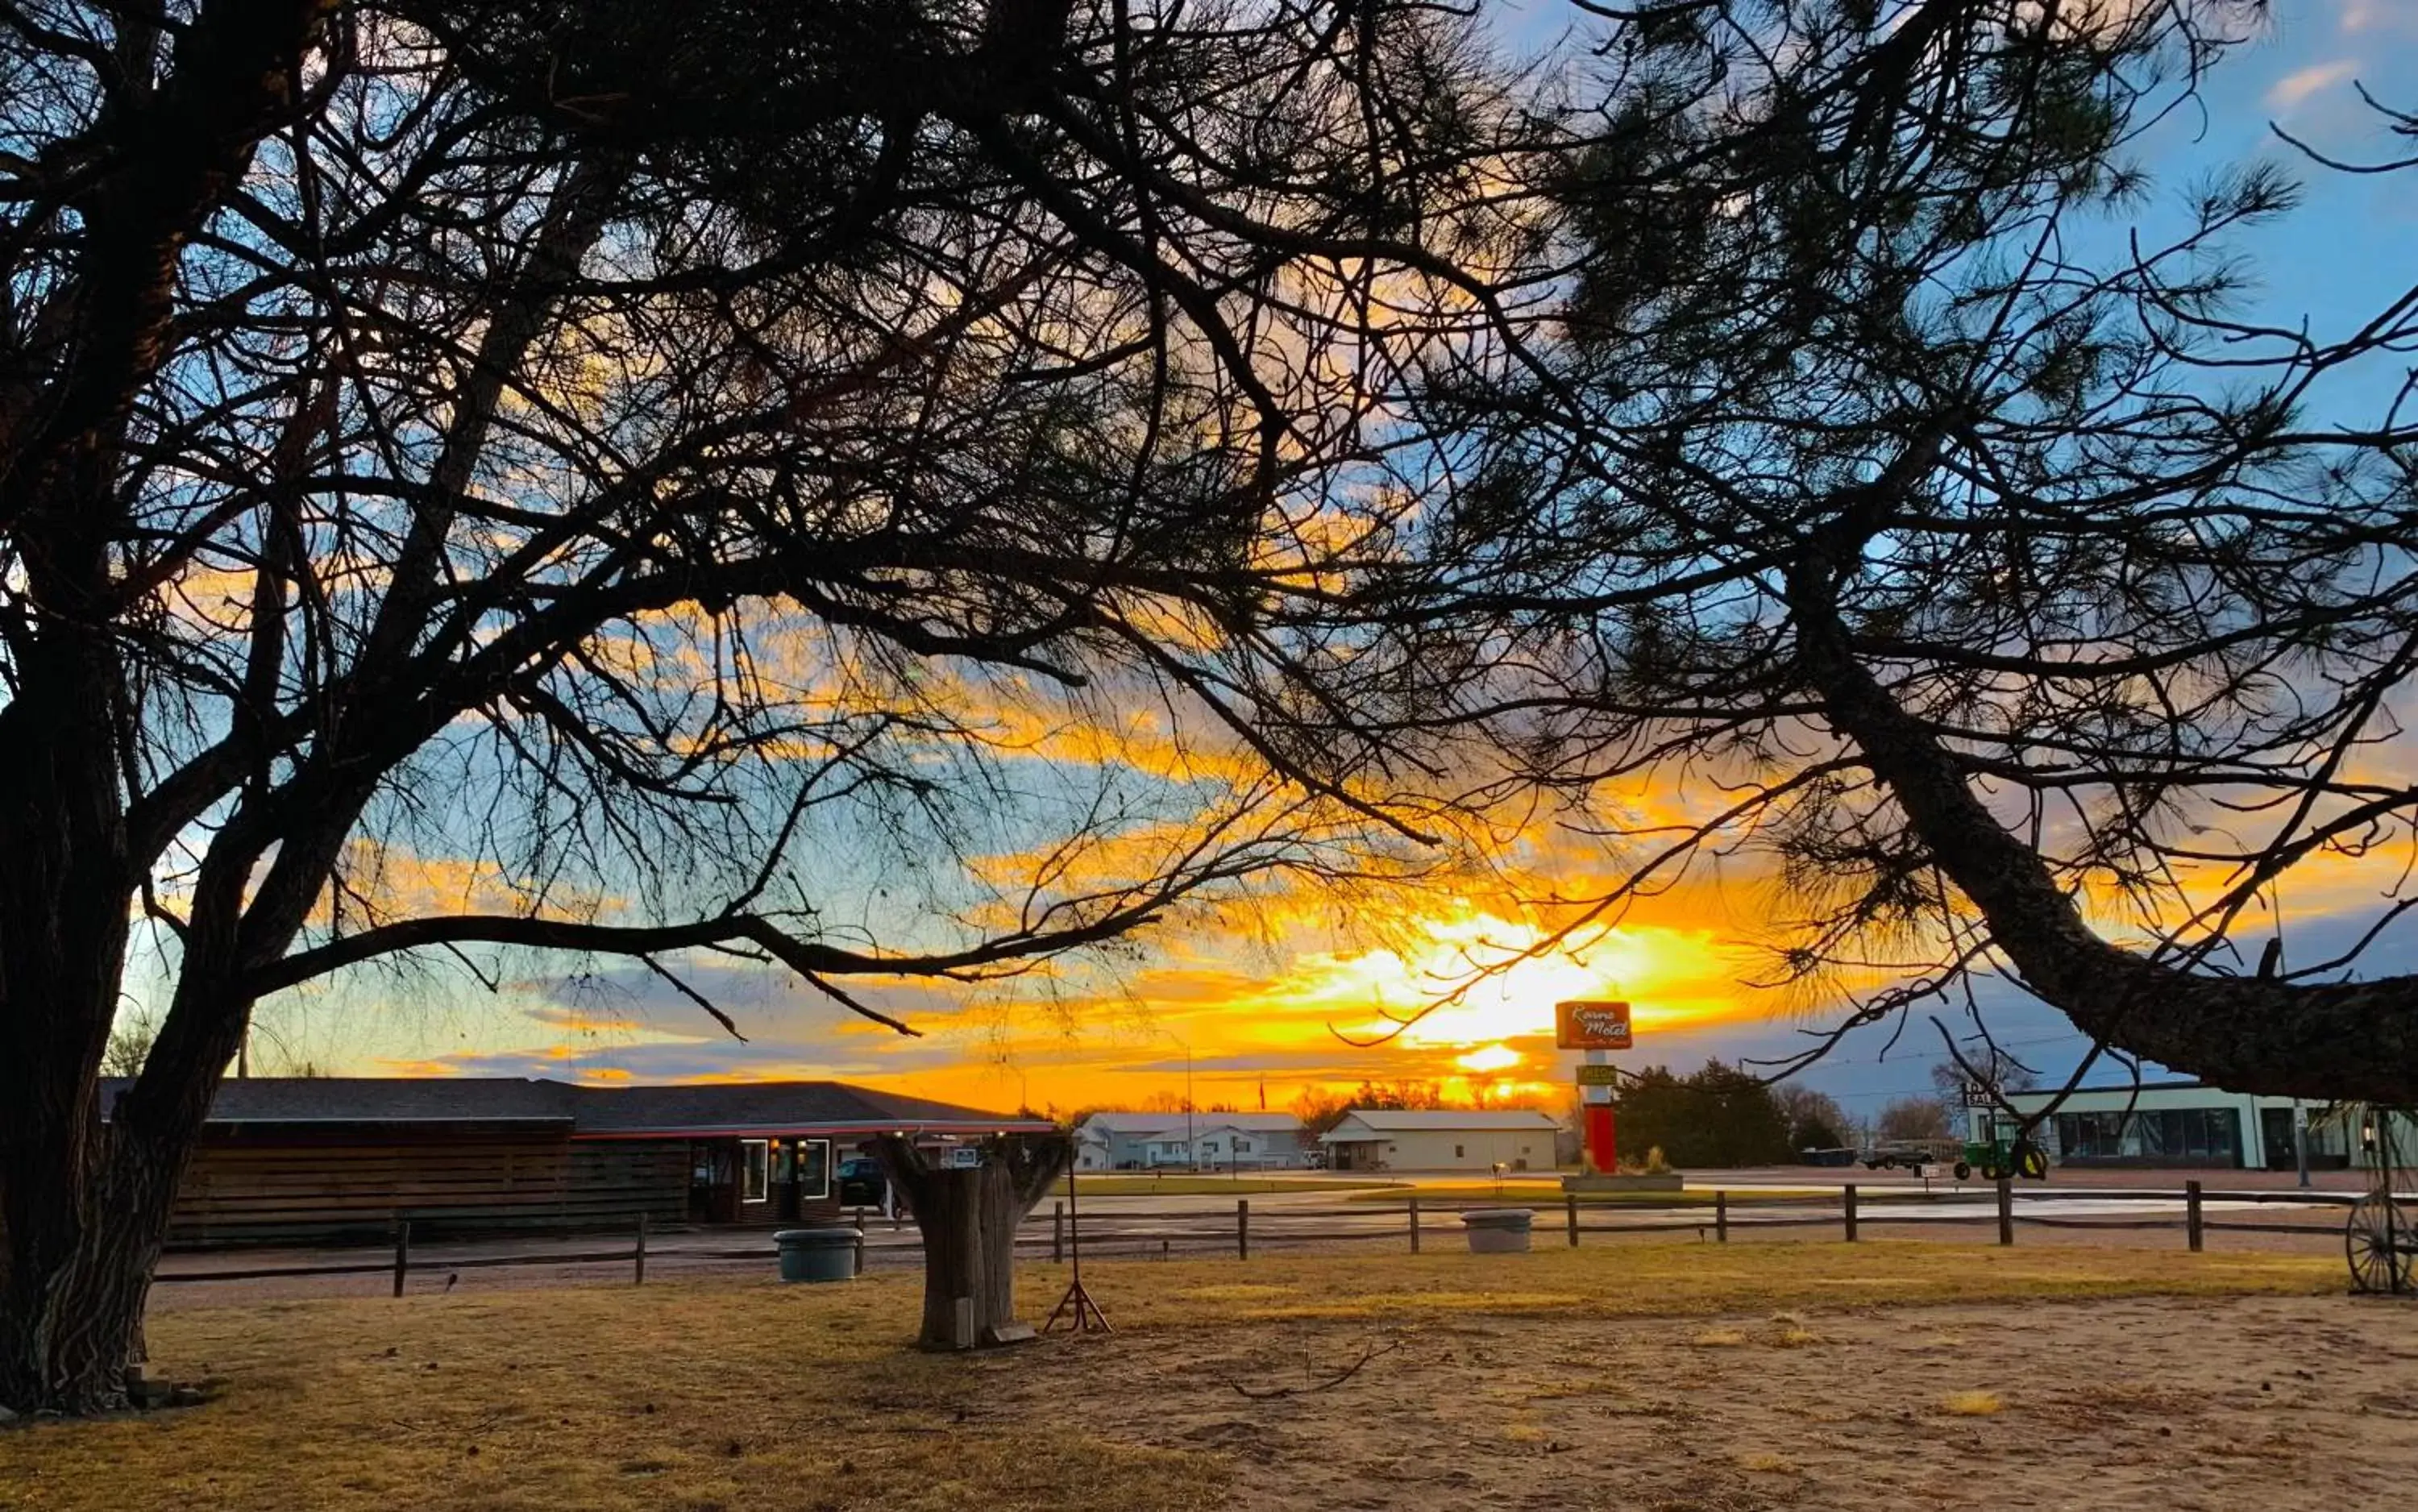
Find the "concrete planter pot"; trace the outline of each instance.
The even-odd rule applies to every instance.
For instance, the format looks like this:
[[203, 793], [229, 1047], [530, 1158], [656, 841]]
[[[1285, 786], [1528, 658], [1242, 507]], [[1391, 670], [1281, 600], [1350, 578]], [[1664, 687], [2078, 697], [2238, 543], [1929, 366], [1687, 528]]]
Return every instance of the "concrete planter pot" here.
[[1462, 1215], [1468, 1240], [1469, 1249], [1474, 1253], [1507, 1253], [1528, 1252], [1531, 1247], [1533, 1214], [1528, 1209], [1489, 1209], [1469, 1211]]
[[1624, 1192], [1678, 1192], [1684, 1188], [1684, 1174], [1676, 1171], [1647, 1175], [1579, 1175], [1562, 1177], [1562, 1184], [1565, 1191], [1576, 1194]]
[[791, 1282], [819, 1282], [848, 1280], [855, 1276], [862, 1234], [852, 1228], [819, 1228], [778, 1231], [773, 1237], [778, 1249], [781, 1280]]

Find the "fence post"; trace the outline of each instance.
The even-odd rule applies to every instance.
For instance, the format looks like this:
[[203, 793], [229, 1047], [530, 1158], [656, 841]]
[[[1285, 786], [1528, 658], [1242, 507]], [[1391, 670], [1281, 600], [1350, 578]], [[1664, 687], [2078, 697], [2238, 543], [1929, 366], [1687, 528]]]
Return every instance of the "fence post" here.
[[1411, 1254], [1419, 1254], [1421, 1241], [1419, 1199], [1414, 1194], [1409, 1199], [1408, 1212]]
[[2013, 1243], [2012, 1205], [2012, 1178], [2002, 1175], [1997, 1179], [1996, 1195], [1998, 1228], [1998, 1244], [2003, 1246], [2011, 1246]]
[[1248, 1229], [1248, 1200], [1238, 1199], [1236, 1202], [1236, 1226], [1238, 1260], [1247, 1261], [1249, 1255]]
[[634, 1256], [634, 1285], [643, 1285], [645, 1279], [649, 1227], [649, 1214], [643, 1210], [638, 1214]]
[[1859, 1226], [1858, 1189], [1854, 1183], [1844, 1184], [1843, 1190], [1844, 1238], [1847, 1243], [1857, 1242]]
[[2196, 1253], [2203, 1251], [2204, 1238], [2202, 1201], [2202, 1185], [2199, 1180], [2188, 1180], [2186, 1184], [2186, 1223], [2188, 1246], [2191, 1251]]
[[404, 1296], [409, 1256], [410, 1224], [408, 1219], [397, 1217], [392, 1277], [392, 1294], [396, 1299]]
[[1052, 1248], [1052, 1263], [1064, 1263], [1064, 1204], [1062, 1200], [1053, 1203]]
[[1717, 1243], [1728, 1243], [1728, 1219], [1725, 1191], [1717, 1190], [1715, 1194], [1715, 1233]]
[[1578, 1204], [1575, 1193], [1566, 1193], [1566, 1206], [1568, 1241], [1570, 1247], [1578, 1247], [1580, 1241]]

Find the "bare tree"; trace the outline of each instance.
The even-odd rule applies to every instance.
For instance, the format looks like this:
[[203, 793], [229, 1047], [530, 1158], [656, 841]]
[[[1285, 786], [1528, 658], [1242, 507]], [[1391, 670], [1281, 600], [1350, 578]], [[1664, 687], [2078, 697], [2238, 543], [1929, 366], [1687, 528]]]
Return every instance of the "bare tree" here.
[[129, 1078], [139, 1075], [157, 1037], [157, 1028], [147, 1016], [136, 1015], [112, 1027], [100, 1062], [100, 1074], [107, 1077]]
[[[842, 985], [852, 976], [986, 980], [1090, 946], [1271, 873], [1365, 878], [1410, 863], [1414, 820], [1380, 811], [1368, 743], [1292, 741], [1265, 706], [1365, 696], [1328, 587], [1409, 508], [1376, 428], [1412, 372], [1448, 371], [1507, 329], [1505, 301], [1454, 261], [1517, 227], [1502, 177], [1524, 128], [1452, 20], [1415, 4], [1302, 10], [841, 0], [839, 5], [34, 0], [0, 13], [0, 1406], [86, 1412], [117, 1402], [176, 1180], [256, 1003], [329, 973], [420, 955], [497, 981], [503, 953], [546, 951], [633, 960], [736, 1033], [694, 969], [732, 960], [777, 967], [865, 1017], [912, 1031]], [[104, 1110], [96, 1083], [130, 947], [157, 951], [174, 990], [141, 1075]], [[1119, 760], [1071, 759], [1034, 732], [1147, 712], [1160, 743]], [[967, 1206], [968, 1242], [1006, 1263], [1009, 1233]]]
[[[2418, 289], [2330, 337], [2242, 317], [2242, 237], [2292, 207], [2294, 186], [2271, 164], [2215, 176], [2165, 214], [2131, 153], [2242, 32], [2246, 12], [2223, 2], [2115, 8], [1921, 0], [1789, 6], [1719, 0], [1619, 14], [1598, 38], [1610, 79], [1593, 144], [1575, 157], [1560, 200], [1576, 267], [1560, 343], [1505, 387], [1433, 386], [1428, 405], [1463, 442], [1454, 490], [1431, 526], [1428, 596], [1399, 615], [1400, 666], [1444, 665], [1425, 703], [1484, 726], [1496, 765], [1479, 798], [1557, 801], [1562, 822], [1615, 848], [1620, 881], [1585, 898], [1557, 897], [1556, 950], [1616, 924], [1632, 903], [1725, 856], [1753, 856], [1784, 884], [1772, 979], [1806, 992], [1880, 982], [1837, 1032], [1938, 1002], [1966, 1010], [1981, 1043], [1941, 1032], [1952, 1053], [1991, 1059], [1974, 973], [1999, 974], [2066, 1014], [2105, 1053], [2150, 1059], [2244, 1091], [2402, 1101], [2418, 1096], [2418, 977], [2349, 978], [2357, 955], [2404, 916], [2418, 792], [2380, 753], [2418, 650], [2410, 548], [2418, 542], [2418, 439], [2398, 353], [2418, 331]], [[2394, 858], [2375, 871], [2383, 899], [2348, 950], [2288, 962], [2232, 944], [2298, 871]], [[2321, 425], [2315, 405], [2381, 392], [2381, 415]], [[1659, 801], [1641, 817], [1627, 797], [1650, 784]]]
[[1961, 1116], [1971, 1093], [2000, 1099], [2008, 1092], [2032, 1090], [2041, 1083], [2037, 1073], [1994, 1044], [1976, 1055], [1933, 1061], [1929, 1074], [1937, 1098], [1952, 1121]]
[[1882, 1109], [1876, 1121], [1876, 1132], [1885, 1139], [1900, 1141], [1932, 1141], [1950, 1138], [1951, 1127], [1951, 1114], [1936, 1097], [1911, 1096], [1893, 1100]]
[[1786, 1083], [1773, 1088], [1773, 1095], [1787, 1123], [1787, 1141], [1794, 1150], [1835, 1148], [1844, 1143], [1853, 1125], [1840, 1104], [1830, 1095], [1801, 1084]]

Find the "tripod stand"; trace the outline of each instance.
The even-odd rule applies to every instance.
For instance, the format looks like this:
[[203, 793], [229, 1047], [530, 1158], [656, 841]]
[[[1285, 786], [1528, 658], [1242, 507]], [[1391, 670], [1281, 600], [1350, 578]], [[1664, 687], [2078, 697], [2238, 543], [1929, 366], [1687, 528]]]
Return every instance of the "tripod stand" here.
[[1068, 1318], [1073, 1332], [1098, 1331], [1111, 1334], [1114, 1330], [1084, 1286], [1080, 1273], [1079, 1209], [1077, 1195], [1077, 1178], [1075, 1170], [1070, 1166], [1067, 1176], [1072, 1272], [1071, 1284], [1043, 1326], [1042, 1333], [1053, 1332], [1063, 1318]]

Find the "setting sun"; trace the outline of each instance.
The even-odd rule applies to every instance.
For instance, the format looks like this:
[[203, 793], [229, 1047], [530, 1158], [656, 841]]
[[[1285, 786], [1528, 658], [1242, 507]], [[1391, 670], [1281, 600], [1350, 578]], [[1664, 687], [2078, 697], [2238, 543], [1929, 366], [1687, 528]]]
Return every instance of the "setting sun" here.
[[[1422, 922], [1413, 931], [1431, 942], [1413, 953], [1386, 950], [1324, 962], [1324, 980], [1308, 985], [1322, 1000], [1354, 1000], [1377, 1011], [1335, 1026], [1356, 1039], [1393, 1030], [1401, 1018], [1419, 1016], [1400, 1037], [1408, 1045], [1477, 1047], [1551, 1031], [1553, 1003], [1570, 998], [1618, 996], [1633, 1000], [1641, 1029], [1736, 1017], [1733, 966], [1708, 931], [1633, 924], [1592, 937], [1580, 945], [1527, 955], [1548, 937], [1539, 927], [1466, 908], [1453, 915]], [[1461, 1063], [1470, 1070], [1498, 1070], [1517, 1062], [1513, 1060]]]
[[1524, 1058], [1519, 1053], [1500, 1044], [1494, 1044], [1459, 1056], [1454, 1063], [1470, 1072], [1486, 1073], [1507, 1070], [1522, 1063]]

